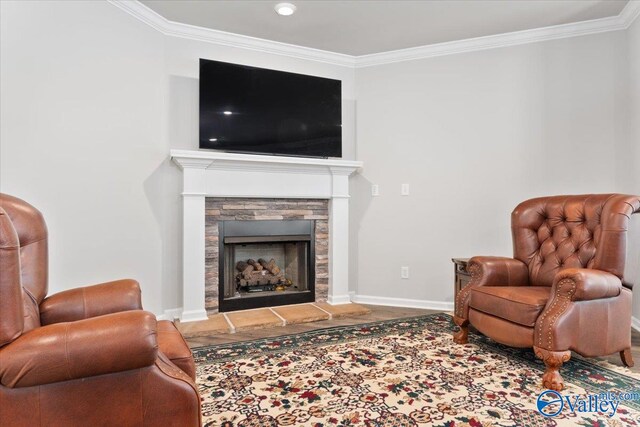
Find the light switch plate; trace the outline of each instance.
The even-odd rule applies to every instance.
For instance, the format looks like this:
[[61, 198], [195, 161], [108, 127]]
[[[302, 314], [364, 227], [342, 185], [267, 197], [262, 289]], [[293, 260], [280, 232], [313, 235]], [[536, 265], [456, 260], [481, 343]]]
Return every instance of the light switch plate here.
[[409, 279], [409, 267], [407, 266], [402, 266], [401, 269], [401, 278], [404, 279]]
[[401, 195], [406, 196], [410, 195], [409, 194], [409, 184], [407, 183], [405, 183], [401, 185]]
[[377, 184], [373, 184], [371, 187], [371, 195], [374, 196], [379, 196], [379, 186]]

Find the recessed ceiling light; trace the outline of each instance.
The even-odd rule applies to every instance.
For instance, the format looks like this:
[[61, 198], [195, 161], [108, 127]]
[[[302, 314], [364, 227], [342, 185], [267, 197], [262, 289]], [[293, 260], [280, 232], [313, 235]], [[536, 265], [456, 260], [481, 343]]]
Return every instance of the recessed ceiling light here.
[[226, 115], [232, 115], [232, 112], [230, 111], [224, 111], [223, 114]]
[[293, 14], [296, 10], [296, 6], [294, 4], [288, 3], [279, 3], [275, 6], [275, 10], [279, 15], [284, 16], [289, 16]]

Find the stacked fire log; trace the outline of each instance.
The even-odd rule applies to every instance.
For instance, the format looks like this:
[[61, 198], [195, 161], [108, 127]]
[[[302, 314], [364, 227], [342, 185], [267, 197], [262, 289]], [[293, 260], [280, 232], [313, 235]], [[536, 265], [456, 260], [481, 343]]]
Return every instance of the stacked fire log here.
[[285, 279], [284, 273], [276, 264], [274, 259], [267, 261], [261, 258], [256, 261], [252, 259], [237, 262], [236, 269], [238, 272], [236, 275], [236, 282], [239, 288], [252, 292], [274, 290], [284, 290], [286, 285], [290, 287], [291, 283]]

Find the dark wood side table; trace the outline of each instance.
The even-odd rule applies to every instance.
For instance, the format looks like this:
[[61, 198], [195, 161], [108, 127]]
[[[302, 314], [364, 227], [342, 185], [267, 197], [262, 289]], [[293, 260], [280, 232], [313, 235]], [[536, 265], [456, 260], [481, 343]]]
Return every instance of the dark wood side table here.
[[467, 265], [470, 258], [452, 258], [454, 265], [455, 282], [454, 283], [454, 302], [457, 301], [457, 296], [460, 290], [468, 284], [471, 279], [471, 275], [467, 270]]

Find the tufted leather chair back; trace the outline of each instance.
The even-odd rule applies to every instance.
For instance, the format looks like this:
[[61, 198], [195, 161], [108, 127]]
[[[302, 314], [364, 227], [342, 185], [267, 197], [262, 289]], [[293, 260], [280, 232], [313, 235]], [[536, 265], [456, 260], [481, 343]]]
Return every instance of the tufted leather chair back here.
[[0, 272], [0, 343], [0, 347], [11, 342], [23, 333], [40, 326], [39, 305], [46, 296], [48, 289], [48, 249], [47, 228], [41, 213], [31, 205], [20, 199], [0, 193]]
[[609, 272], [621, 278], [626, 287], [632, 287], [631, 278], [625, 276], [625, 268], [628, 246], [627, 231], [631, 215], [640, 211], [640, 197], [617, 194], [599, 194], [593, 195], [558, 196], [530, 199], [518, 205], [512, 213], [512, 232], [515, 258], [528, 265], [531, 286], [551, 286], [557, 272], [566, 268], [591, 268]]

